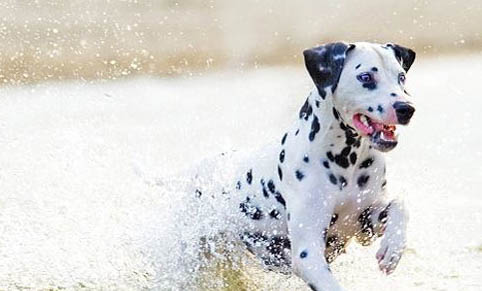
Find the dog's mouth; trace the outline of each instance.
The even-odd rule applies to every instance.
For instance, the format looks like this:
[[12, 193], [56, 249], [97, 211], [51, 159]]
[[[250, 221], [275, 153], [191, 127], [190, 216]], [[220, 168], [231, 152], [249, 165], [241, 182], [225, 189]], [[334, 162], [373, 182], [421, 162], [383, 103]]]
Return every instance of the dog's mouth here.
[[353, 124], [356, 129], [364, 136], [369, 137], [373, 147], [378, 150], [385, 152], [389, 151], [396, 147], [398, 140], [397, 142], [396, 126], [393, 124], [385, 124], [374, 120], [367, 116], [363, 114], [358, 113], [353, 116]]

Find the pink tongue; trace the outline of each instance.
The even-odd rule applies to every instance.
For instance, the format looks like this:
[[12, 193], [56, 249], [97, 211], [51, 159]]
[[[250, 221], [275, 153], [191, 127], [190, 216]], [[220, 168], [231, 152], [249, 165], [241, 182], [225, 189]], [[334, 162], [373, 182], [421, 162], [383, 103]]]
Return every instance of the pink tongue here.
[[360, 130], [363, 134], [368, 135], [372, 134], [373, 133], [373, 129], [371, 127], [367, 127], [366, 125], [362, 123], [360, 119], [360, 115], [355, 115], [353, 119], [353, 120], [355, 127]]

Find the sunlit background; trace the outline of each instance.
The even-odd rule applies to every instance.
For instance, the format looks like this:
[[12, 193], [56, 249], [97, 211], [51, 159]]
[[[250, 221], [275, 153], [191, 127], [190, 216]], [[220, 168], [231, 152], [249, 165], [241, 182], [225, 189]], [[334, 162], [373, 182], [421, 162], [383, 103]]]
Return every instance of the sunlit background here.
[[301, 49], [321, 43], [338, 40], [357, 41], [399, 42], [416, 49], [421, 56], [473, 52], [479, 53], [482, 42], [480, 17], [482, 4], [479, 0], [449, 1], [431, 1], [425, 0], [389, 1], [385, 0], [367, 1], [346, 0], [342, 1], [297, 1], [255, 0], [237, 1], [223, 0], [208, 1], [194, 0], [176, 1], [154, 0], [134, 1], [111, 1], [89, 0], [81, 1], [12, 0], [0, 2], [0, 81], [7, 84], [37, 81], [65, 79], [111, 79], [139, 74], [170, 75], [191, 75], [224, 68], [250, 69], [273, 64], [300, 64]]
[[[478, 0], [277, 1], [273, 0], [97, 1], [4, 0], [0, 2], [0, 290], [302, 290], [307, 287], [297, 279], [263, 271], [257, 263], [248, 259], [243, 268], [208, 266], [199, 271], [200, 259], [191, 247], [205, 232], [215, 233], [223, 220], [188, 203], [182, 171], [218, 153], [235, 149], [248, 152], [280, 138], [313, 87], [302, 61], [302, 49], [337, 40], [351, 41], [394, 42], [416, 50], [418, 58], [408, 74], [407, 85], [417, 109], [410, 126], [402, 128], [398, 148], [387, 154], [389, 191], [406, 199], [411, 216], [407, 251], [394, 275], [387, 277], [379, 272], [375, 259], [378, 243], [368, 248], [353, 244], [332, 266], [333, 273], [347, 290], [482, 290], [482, 255], [482, 146], [481, 82], [482, 70], [482, 2]], [[237, 165], [229, 164], [219, 170], [224, 173]], [[215, 186], [216, 181], [206, 181], [207, 186]]]

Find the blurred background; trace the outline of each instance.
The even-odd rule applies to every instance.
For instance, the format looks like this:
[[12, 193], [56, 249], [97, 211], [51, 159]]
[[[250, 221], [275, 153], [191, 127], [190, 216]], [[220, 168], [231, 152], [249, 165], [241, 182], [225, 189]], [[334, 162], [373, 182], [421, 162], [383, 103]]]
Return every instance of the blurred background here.
[[470, 52], [480, 53], [482, 44], [481, 30], [482, 1], [478, 0], [411, 0], [401, 1], [385, 0], [363, 1], [352, 0], [336, 1], [309, 0], [305, 1], [249, 0], [186, 0], [182, 1], [166, 0], [68, 0], [64, 1], [46, 0], [6, 0], [0, 2], [0, 82], [10, 84], [51, 80], [78, 79], [112, 79], [137, 74], [170, 75], [193, 75], [226, 67], [244, 69], [275, 64], [299, 64], [302, 49], [334, 40], [359, 41], [394, 42], [414, 48], [420, 55], [447, 54]]

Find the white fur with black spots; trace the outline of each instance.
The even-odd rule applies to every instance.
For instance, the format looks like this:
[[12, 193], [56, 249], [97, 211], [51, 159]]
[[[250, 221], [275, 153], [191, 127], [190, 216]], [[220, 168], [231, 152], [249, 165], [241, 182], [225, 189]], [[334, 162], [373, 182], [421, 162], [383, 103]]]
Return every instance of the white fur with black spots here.
[[360, 43], [348, 44], [338, 42], [306, 50], [304, 54], [307, 69], [316, 86], [302, 107], [294, 123], [277, 144], [272, 144], [240, 161], [236, 181], [222, 190], [229, 199], [230, 211], [239, 211], [239, 236], [251, 251], [270, 268], [286, 272], [292, 271], [303, 280], [314, 290], [342, 290], [330, 272], [329, 265], [346, 247], [354, 239], [364, 245], [370, 244], [378, 237], [384, 236], [376, 256], [381, 270], [387, 274], [393, 272], [401, 257], [406, 244], [407, 212], [402, 201], [397, 199], [390, 200], [387, 190], [385, 175], [386, 169], [383, 152], [388, 152], [397, 145], [396, 124], [407, 124], [415, 111], [405, 88], [405, 75], [415, 59], [415, 53], [411, 50], [395, 44]]

